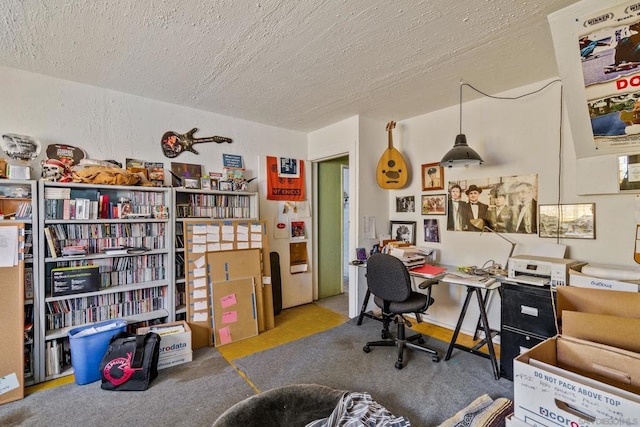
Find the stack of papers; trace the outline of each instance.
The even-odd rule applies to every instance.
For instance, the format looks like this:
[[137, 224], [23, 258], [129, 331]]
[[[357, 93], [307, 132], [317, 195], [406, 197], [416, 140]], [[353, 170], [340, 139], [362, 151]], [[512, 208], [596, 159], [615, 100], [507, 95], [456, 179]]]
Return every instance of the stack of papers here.
[[486, 287], [496, 282], [496, 279], [486, 276], [482, 276], [472, 275], [460, 272], [446, 274], [441, 280], [443, 281], [452, 283], [478, 287]]

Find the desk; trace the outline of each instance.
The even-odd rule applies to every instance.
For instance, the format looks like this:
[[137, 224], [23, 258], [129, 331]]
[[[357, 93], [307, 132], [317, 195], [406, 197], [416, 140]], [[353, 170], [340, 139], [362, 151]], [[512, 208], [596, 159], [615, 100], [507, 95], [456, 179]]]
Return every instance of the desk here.
[[[489, 294], [492, 290], [496, 289], [500, 290], [500, 283], [493, 278], [484, 278], [487, 280], [471, 280], [462, 278], [449, 274], [440, 279], [444, 282], [466, 286], [467, 290], [467, 294], [455, 328], [454, 333], [445, 357], [445, 361], [450, 359], [453, 349], [457, 348], [488, 359], [491, 361], [495, 379], [498, 380], [500, 376], [498, 364], [492, 339], [498, 332], [491, 329], [488, 320], [486, 310], [486, 302]], [[484, 339], [471, 348], [457, 343], [457, 339], [471, 299], [474, 293], [477, 297], [480, 314], [479, 322], [485, 334]], [[486, 344], [490, 354], [483, 353], [478, 350]], [[482, 293], [483, 288], [487, 291], [483, 297]], [[474, 339], [478, 327], [474, 333]]]
[[[369, 301], [371, 294], [368, 288], [367, 288], [361, 309], [357, 321], [357, 325], [361, 325], [364, 317], [367, 317], [375, 320], [382, 321], [382, 318], [366, 311]], [[419, 286], [421, 290], [427, 287], [427, 286], [437, 284], [440, 278], [444, 276], [444, 272], [440, 275], [433, 277], [426, 276], [422, 274], [410, 271], [409, 269], [409, 273], [412, 279], [416, 278], [425, 279]], [[362, 268], [366, 268], [366, 263], [364, 264], [357, 265], [357, 267]]]
[[[467, 294], [458, 318], [456, 327], [444, 360], [449, 360], [452, 354], [454, 347], [488, 359], [491, 361], [495, 379], [500, 379], [498, 364], [492, 338], [500, 332], [490, 328], [486, 311], [486, 305], [490, 292], [496, 289], [500, 290], [500, 283], [493, 278], [484, 278], [480, 277], [466, 278], [455, 275], [457, 268], [449, 266], [442, 266], [447, 268], [447, 274], [443, 274], [432, 278], [408, 270], [412, 278], [419, 278], [433, 281], [426, 286], [440, 282], [439, 281], [467, 287]], [[477, 296], [480, 314], [474, 333], [474, 339], [476, 338], [478, 329], [482, 328], [485, 334], [485, 338], [473, 347], [467, 347], [457, 343], [458, 336], [473, 294]], [[367, 289], [356, 324], [360, 326], [365, 316], [379, 321], [383, 319], [366, 311], [371, 294], [369, 290]], [[485, 345], [488, 346], [489, 355], [478, 350]], [[363, 264], [358, 267], [366, 268], [366, 264]], [[482, 290], [487, 290], [484, 296]]]

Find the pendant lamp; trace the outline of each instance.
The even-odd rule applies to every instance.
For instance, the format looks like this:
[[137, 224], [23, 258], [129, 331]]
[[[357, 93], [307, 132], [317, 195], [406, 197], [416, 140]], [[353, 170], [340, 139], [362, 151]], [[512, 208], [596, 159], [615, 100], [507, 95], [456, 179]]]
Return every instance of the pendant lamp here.
[[445, 167], [462, 166], [477, 165], [481, 165], [483, 162], [482, 158], [472, 149], [467, 144], [466, 135], [462, 133], [462, 90], [464, 83], [460, 80], [460, 92], [459, 96], [460, 114], [460, 131], [455, 140], [454, 147], [445, 154], [440, 163], [440, 166]]

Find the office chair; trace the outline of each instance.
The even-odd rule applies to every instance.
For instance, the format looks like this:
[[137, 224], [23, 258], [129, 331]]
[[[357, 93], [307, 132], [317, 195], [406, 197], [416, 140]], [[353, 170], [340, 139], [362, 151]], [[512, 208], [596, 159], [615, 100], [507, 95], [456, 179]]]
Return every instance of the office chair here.
[[[427, 295], [412, 291], [411, 280], [409, 273], [402, 261], [395, 257], [387, 254], [374, 254], [367, 260], [367, 285], [369, 290], [374, 297], [375, 304], [382, 309], [383, 328], [382, 333], [382, 341], [367, 342], [363, 348], [364, 352], [369, 353], [372, 346], [398, 346], [398, 356], [395, 365], [396, 369], [402, 369], [404, 365], [403, 359], [405, 346], [432, 354], [432, 362], [439, 362], [439, 357], [437, 351], [422, 345], [424, 342], [421, 333], [405, 338], [405, 325], [410, 327], [412, 325], [402, 314], [414, 313], [418, 322], [422, 321], [420, 315], [435, 301], [430, 296], [431, 286], [427, 286]], [[388, 327], [392, 320], [397, 323], [397, 333], [395, 339], [389, 334]]]

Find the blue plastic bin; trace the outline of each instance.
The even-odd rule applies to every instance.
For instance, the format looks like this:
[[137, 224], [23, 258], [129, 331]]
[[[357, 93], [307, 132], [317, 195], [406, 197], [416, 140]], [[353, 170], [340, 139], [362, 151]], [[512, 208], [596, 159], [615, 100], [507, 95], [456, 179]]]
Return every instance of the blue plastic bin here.
[[[71, 359], [75, 377], [76, 384], [81, 385], [90, 383], [101, 379], [101, 374], [99, 370], [100, 363], [107, 349], [110, 339], [119, 332], [125, 331], [127, 322], [123, 320], [117, 319], [100, 322], [71, 329], [68, 334], [70, 343]], [[94, 327], [97, 331], [90, 331]]]

